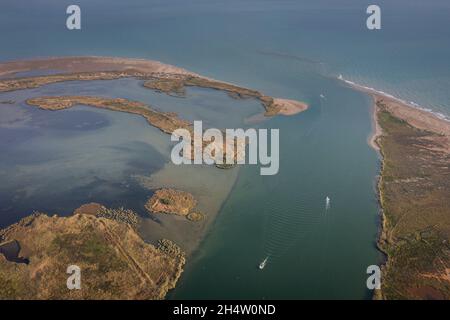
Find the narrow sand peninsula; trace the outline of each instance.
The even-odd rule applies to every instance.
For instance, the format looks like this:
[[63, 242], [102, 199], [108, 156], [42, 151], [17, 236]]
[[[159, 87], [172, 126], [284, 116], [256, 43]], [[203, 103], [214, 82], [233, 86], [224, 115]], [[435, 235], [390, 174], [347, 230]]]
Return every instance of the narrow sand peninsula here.
[[[214, 89], [226, 92], [235, 99], [253, 98], [258, 99], [266, 110], [265, 116], [273, 116], [278, 114], [291, 115], [306, 109], [304, 103], [297, 101], [276, 98], [265, 95], [258, 91], [205, 77], [183, 69], [156, 61], [136, 59], [105, 57], [62, 57], [21, 61], [14, 61], [0, 64], [0, 74], [3, 78], [0, 82], [0, 92], [5, 92], [38, 87], [53, 83], [69, 81], [108, 80], [133, 77], [145, 80], [144, 87], [183, 97], [186, 86], [194, 86]], [[29, 77], [13, 77], [18, 72], [33, 71], [57, 70], [61, 73]]]

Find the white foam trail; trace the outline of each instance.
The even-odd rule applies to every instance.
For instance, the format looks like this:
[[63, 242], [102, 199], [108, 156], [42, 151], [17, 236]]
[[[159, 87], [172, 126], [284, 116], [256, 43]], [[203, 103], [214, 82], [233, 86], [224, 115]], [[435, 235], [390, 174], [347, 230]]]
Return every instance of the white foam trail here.
[[432, 114], [440, 119], [450, 122], [450, 117], [447, 116], [439, 112], [433, 111], [432, 109], [426, 108], [420, 105], [413, 101], [406, 101], [383, 91], [370, 87], [355, 83], [355, 82], [345, 79], [340, 73], [337, 79], [342, 81], [351, 86], [364, 90], [385, 96], [386, 97], [397, 101], [412, 107], [428, 112]]

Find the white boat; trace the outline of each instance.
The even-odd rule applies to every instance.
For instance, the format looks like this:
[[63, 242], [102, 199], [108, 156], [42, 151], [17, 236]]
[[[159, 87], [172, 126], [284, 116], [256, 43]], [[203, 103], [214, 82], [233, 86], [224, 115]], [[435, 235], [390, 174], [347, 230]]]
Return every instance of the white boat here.
[[268, 260], [268, 257], [267, 257], [260, 263], [259, 268], [261, 270], [265, 268], [263, 267], [265, 267]]
[[330, 202], [331, 200], [327, 195], [325, 201], [326, 199], [326, 209], [329, 209], [330, 207]]
[[325, 95], [324, 94], [320, 94], [320, 98], [324, 99], [325, 97]]

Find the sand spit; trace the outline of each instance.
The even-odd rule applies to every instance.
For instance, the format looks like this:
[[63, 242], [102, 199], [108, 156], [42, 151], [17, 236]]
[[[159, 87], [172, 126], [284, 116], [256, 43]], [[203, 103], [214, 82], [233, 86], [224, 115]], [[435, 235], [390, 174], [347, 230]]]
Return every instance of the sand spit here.
[[[205, 77], [178, 67], [151, 60], [105, 57], [62, 57], [8, 62], [0, 64], [0, 75], [4, 77], [0, 81], [0, 92], [5, 92], [38, 87], [52, 83], [68, 81], [109, 80], [130, 77], [139, 78], [145, 80], [144, 87], [183, 97], [185, 86], [195, 86], [225, 91], [232, 97], [237, 99], [254, 98], [259, 99], [266, 110], [266, 116], [273, 116], [278, 114], [291, 115], [306, 110], [306, 104], [298, 101], [270, 97], [258, 91]], [[58, 70], [62, 73], [29, 77], [14, 77], [15, 73], [30, 71]]]

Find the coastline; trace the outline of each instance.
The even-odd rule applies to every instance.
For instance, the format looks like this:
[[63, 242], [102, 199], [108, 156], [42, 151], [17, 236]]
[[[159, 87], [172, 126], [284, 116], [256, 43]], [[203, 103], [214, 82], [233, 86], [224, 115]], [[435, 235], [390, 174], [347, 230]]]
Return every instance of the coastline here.
[[[299, 101], [267, 96], [258, 91], [205, 77], [178, 67], [167, 65], [157, 61], [138, 59], [99, 57], [55, 57], [32, 60], [13, 61], [0, 64], [0, 93], [26, 89], [38, 88], [49, 84], [73, 81], [113, 80], [123, 78], [133, 78], [145, 81], [143, 87], [170, 95], [183, 96], [185, 86], [195, 86], [224, 91], [233, 99], [244, 99], [251, 98], [259, 100], [265, 111], [264, 117], [279, 115], [290, 116], [306, 110], [309, 105]], [[171, 215], [151, 215], [149, 219], [144, 219], [138, 229], [141, 237], [148, 243], [158, 244], [162, 239], [169, 239], [181, 245], [184, 255], [191, 256], [210, 231], [209, 227], [214, 221], [230, 194], [237, 180], [239, 169], [234, 169], [232, 173], [212, 167], [191, 167], [183, 171], [168, 164], [164, 168], [148, 177], [140, 176], [137, 182], [147, 189], [152, 190], [169, 187], [191, 192], [198, 202], [198, 209], [206, 214], [204, 221], [194, 222]], [[150, 106], [141, 102], [118, 98], [110, 98], [91, 96], [37, 96], [25, 101], [28, 105], [51, 111], [67, 109], [80, 104], [107, 110], [124, 112], [144, 117], [150, 125], [159, 129], [165, 133], [170, 133], [175, 129], [181, 127], [190, 129], [190, 123], [178, 118], [176, 114], [153, 110]], [[199, 183], [201, 175], [209, 181]], [[45, 74], [46, 70], [54, 70], [58, 73]]]
[[372, 111], [372, 132], [368, 139], [368, 143], [381, 157], [381, 167], [377, 185], [380, 208], [381, 222], [377, 245], [386, 258], [382, 265], [382, 289], [374, 292], [374, 299], [449, 299], [450, 270], [446, 265], [450, 259], [447, 253], [450, 230], [447, 219], [449, 208], [446, 200], [450, 187], [445, 178], [449, 174], [448, 165], [450, 157], [450, 122], [442, 115], [431, 112], [426, 109], [373, 89], [358, 85], [338, 77], [354, 89], [369, 94], [373, 100]]
[[379, 151], [379, 147], [376, 141], [378, 137], [382, 135], [382, 130], [377, 120], [377, 112], [376, 101], [381, 99], [387, 102], [391, 106], [390, 111], [396, 116], [406, 121], [417, 128], [424, 130], [429, 130], [441, 134], [450, 135], [450, 119], [446, 116], [411, 102], [406, 101], [384, 92], [349, 81], [339, 76], [337, 79], [347, 84], [355, 90], [369, 94], [373, 100], [373, 108], [371, 112], [372, 116], [373, 126], [372, 132], [368, 138], [368, 142], [371, 147], [377, 151]]
[[[185, 87], [192, 86], [212, 89], [225, 92], [234, 99], [240, 99], [253, 98], [259, 100], [265, 111], [265, 116], [286, 115], [293, 115], [307, 109], [307, 104], [300, 101], [268, 96], [259, 91], [202, 76], [188, 70], [153, 60], [110, 57], [88, 56], [76, 56], [72, 57], [59, 57], [12, 61], [0, 63], [0, 92], [9, 92], [18, 90], [35, 88], [58, 82], [75, 81], [110, 80], [124, 78], [136, 78], [145, 80], [143, 86], [166, 94], [180, 97], [184, 96]], [[57, 70], [62, 72], [56, 74], [33, 76], [21, 76], [15, 77], [16, 73], [34, 71]]]
[[[178, 67], [151, 60], [114, 57], [86, 56], [70, 56], [11, 61], [0, 63], [0, 74], [5, 77], [0, 78], [0, 92], [9, 92], [24, 89], [35, 88], [58, 82], [77, 81], [110, 80], [125, 78], [135, 78], [144, 80], [143, 87], [162, 93], [179, 97], [184, 97], [185, 87], [194, 86], [208, 88], [225, 92], [233, 99], [241, 99], [252, 98], [259, 100], [266, 111], [262, 114], [264, 118], [277, 115], [290, 116], [304, 111], [309, 107], [306, 103], [294, 100], [267, 96], [258, 91], [239, 86], [231, 83], [215, 80]], [[155, 111], [148, 105], [141, 102], [118, 98], [114, 99], [91, 96], [42, 96], [29, 99], [25, 103], [46, 110], [59, 110], [66, 109], [78, 104], [139, 115], [144, 117], [150, 125], [170, 134], [175, 128], [182, 127], [191, 130], [191, 123], [178, 118], [176, 114]], [[176, 240], [184, 245], [188, 256], [203, 237], [198, 235], [205, 231], [222, 205], [219, 200], [209, 199], [202, 194], [208, 194], [211, 199], [212, 186], [201, 188], [182, 182], [174, 183], [177, 179], [171, 172], [174, 168], [167, 170], [170, 166], [166, 166], [162, 171], [149, 177], [141, 177], [141, 183], [147, 188], [153, 190], [164, 187], [168, 187], [182, 189], [183, 185], [199, 199], [199, 203], [209, 215], [206, 220], [194, 227], [187, 226], [185, 221], [180, 221], [173, 217], [158, 217], [159, 221], [171, 230], [170, 233], [175, 235]], [[146, 239], [156, 242], [156, 236], [163, 236], [164, 232], [159, 222], [149, 221], [142, 228], [147, 230], [152, 229], [158, 230]], [[59, 73], [35, 75], [27, 75], [26, 72], [39, 71], [45, 72], [47, 70], [55, 70]], [[225, 198], [231, 191], [230, 187], [224, 187]], [[237, 173], [228, 176], [235, 181]], [[223, 183], [228, 186], [230, 182], [225, 179]], [[222, 178], [210, 173], [218, 179]], [[206, 170], [202, 168], [196, 171]]]
[[365, 86], [346, 79], [339, 75], [336, 79], [345, 83], [356, 90], [364, 92], [390, 100], [408, 107], [419, 110], [428, 114], [432, 114], [436, 118], [450, 123], [450, 116], [447, 116], [439, 112], [434, 111], [430, 109], [420, 105], [412, 101], [409, 102], [390, 94], [383, 91], [378, 90], [374, 88]]

